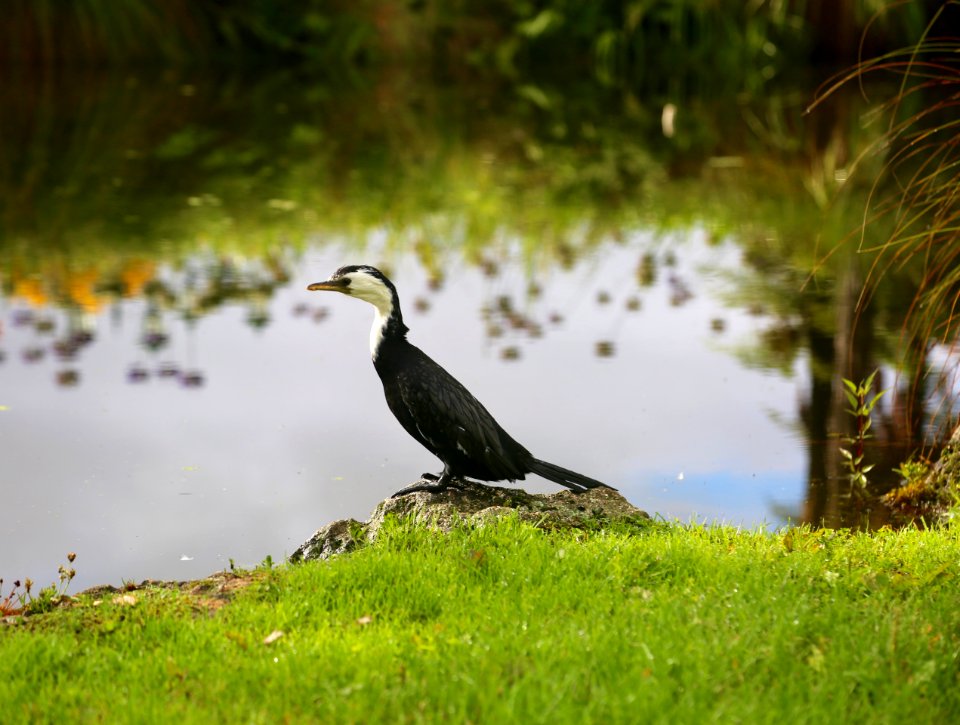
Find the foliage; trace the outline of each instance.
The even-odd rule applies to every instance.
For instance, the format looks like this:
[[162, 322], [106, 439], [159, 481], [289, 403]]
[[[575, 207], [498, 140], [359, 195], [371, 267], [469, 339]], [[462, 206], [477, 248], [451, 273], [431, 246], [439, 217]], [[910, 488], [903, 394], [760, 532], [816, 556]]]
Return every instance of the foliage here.
[[76, 0], [67, 4], [56, 0], [8, 0], [4, 8], [4, 23], [0, 25], [0, 57], [26, 64], [84, 65], [94, 63], [164, 62], [168, 63], [217, 65], [226, 62], [239, 62], [251, 57], [288, 56], [308, 57], [329, 62], [349, 63], [359, 61], [371, 29], [365, 19], [359, 18], [350, 4], [317, 0], [297, 3], [276, 3], [269, 0], [230, 0], [215, 3], [184, 0]]
[[949, 520], [955, 521], [960, 511], [960, 449], [956, 433], [943, 449], [934, 465], [924, 460], [910, 460], [904, 463], [897, 472], [902, 478], [901, 485], [883, 496], [884, 503], [896, 512], [912, 519], [922, 518], [927, 521]]
[[594, 69], [600, 80], [645, 79], [663, 85], [660, 69], [670, 67], [672, 79], [693, 77], [690, 71], [731, 78], [756, 67], [765, 78], [808, 57], [820, 34], [840, 35], [835, 43], [819, 50], [821, 61], [849, 51], [863, 27], [872, 22], [873, 34], [888, 42], [923, 20], [920, 8], [901, 14], [898, 24], [870, 20], [880, 0], [843, 0], [828, 12], [820, 12], [816, 3], [763, 0], [746, 4], [737, 0], [647, 0], [580, 2], [576, 0], [463, 1], [430, 0], [414, 3], [392, 0], [273, 2], [269, 0], [221, 0], [215, 3], [184, 0], [8, 0], [0, 33], [0, 55], [25, 63], [120, 63], [134, 61], [217, 64], [255, 59], [304, 60], [343, 71], [348, 67], [407, 58], [439, 68], [480, 68], [513, 75], [520, 69]]
[[773, 534], [724, 528], [655, 524], [639, 531], [547, 532], [507, 519], [443, 534], [405, 523], [387, 525], [377, 543], [328, 562], [273, 568], [271, 588], [254, 587], [265, 572], [179, 587], [155, 587], [114, 595], [99, 592], [82, 596], [74, 605], [0, 629], [0, 656], [7, 669], [0, 690], [6, 714], [19, 720], [108, 719], [120, 722], [176, 718], [186, 722], [238, 720], [370, 722], [429, 721], [764, 721], [770, 714], [802, 720], [864, 722], [910, 718], [924, 722], [947, 721], [960, 705], [955, 680], [960, 612], [955, 605], [954, 565], [960, 548], [956, 529], [881, 531], [870, 536], [801, 528]]
[[868, 488], [867, 474], [874, 468], [874, 464], [865, 464], [865, 442], [874, 436], [869, 432], [872, 425], [873, 410], [879, 401], [888, 391], [884, 390], [872, 395], [873, 382], [878, 371], [875, 371], [858, 384], [845, 378], [841, 380], [845, 388], [844, 392], [850, 406], [847, 411], [855, 421], [854, 435], [842, 437], [843, 441], [853, 449], [840, 447], [840, 452], [844, 457], [853, 491], [862, 492]]
[[[416, 86], [410, 76], [370, 77], [361, 88], [326, 85], [313, 76], [275, 75], [259, 79], [167, 75], [159, 79], [92, 75], [64, 83], [48, 78], [37, 92], [30, 78], [1, 90], [7, 143], [0, 145], [0, 216], [4, 222], [0, 261], [18, 280], [41, 272], [43, 280], [80, 279], [88, 270], [101, 288], [117, 288], [117, 279], [157, 268], [201, 247], [221, 253], [268, 254], [280, 240], [339, 239], [360, 247], [374, 233], [386, 233], [389, 249], [414, 247], [431, 270], [449, 249], [461, 247], [473, 263], [508, 242], [567, 265], [577, 256], [631, 227], [655, 227], [659, 233], [703, 223], [717, 238], [731, 232], [759, 242], [772, 238], [796, 255], [785, 264], [805, 270], [814, 258], [809, 241], [812, 208], [805, 188], [809, 161], [790, 135], [791, 118], [801, 107], [794, 92], [731, 103], [697, 96], [681, 101], [675, 137], [665, 140], [660, 123], [661, 100], [589, 86], [478, 85], [469, 90]], [[713, 168], [712, 158], [737, 160], [736, 168]], [[744, 116], [752, 120], [750, 133], [744, 133]], [[369, 112], [380, 105], [389, 113]]]
[[904, 462], [895, 472], [901, 477], [901, 485], [890, 491], [881, 498], [885, 504], [895, 511], [904, 513], [914, 518], [936, 519], [941, 502], [939, 492], [936, 486], [932, 485], [933, 477], [930, 476], [930, 465], [923, 461], [912, 459]]

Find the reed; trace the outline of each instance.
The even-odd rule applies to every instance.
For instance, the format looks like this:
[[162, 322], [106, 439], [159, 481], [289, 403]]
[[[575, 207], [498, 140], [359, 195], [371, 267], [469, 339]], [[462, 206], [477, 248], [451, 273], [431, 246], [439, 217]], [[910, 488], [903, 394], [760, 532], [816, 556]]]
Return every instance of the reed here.
[[[884, 162], [875, 175], [863, 217], [857, 251], [871, 255], [872, 263], [858, 307], [862, 313], [870, 302], [878, 280], [909, 267], [919, 270], [916, 289], [901, 331], [902, 349], [925, 354], [935, 344], [957, 351], [960, 316], [960, 112], [960, 41], [949, 34], [950, 22], [960, 16], [960, 4], [953, 0], [941, 4], [914, 44], [863, 61], [826, 83], [816, 97], [814, 108], [843, 87], [880, 75], [896, 80], [895, 90], [877, 104], [870, 121], [883, 125], [883, 133], [863, 153], [857, 163], [863, 166], [879, 157]], [[948, 391], [954, 370], [943, 370], [939, 386]], [[890, 228], [878, 241], [868, 241], [876, 228]], [[950, 422], [955, 403], [947, 399], [945, 421]], [[916, 390], [917, 395], [930, 393]]]

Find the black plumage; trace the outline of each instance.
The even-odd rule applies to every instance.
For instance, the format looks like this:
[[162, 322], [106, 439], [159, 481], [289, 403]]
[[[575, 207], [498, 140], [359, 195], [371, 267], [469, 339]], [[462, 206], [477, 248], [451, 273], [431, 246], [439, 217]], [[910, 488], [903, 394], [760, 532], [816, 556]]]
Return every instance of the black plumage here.
[[445, 464], [440, 477], [425, 473], [423, 477], [431, 482], [410, 487], [397, 494], [421, 490], [439, 491], [444, 489], [457, 478], [468, 477], [486, 481], [523, 480], [528, 473], [534, 473], [577, 492], [607, 485], [601, 482], [536, 458], [505, 431], [481, 403], [458, 381], [437, 363], [406, 339], [407, 328], [403, 321], [398, 295], [392, 282], [377, 269], [369, 266], [340, 267], [328, 281], [310, 285], [307, 289], [336, 291], [371, 302], [377, 310], [371, 335], [371, 352], [375, 368], [382, 382], [388, 406], [406, 431]]

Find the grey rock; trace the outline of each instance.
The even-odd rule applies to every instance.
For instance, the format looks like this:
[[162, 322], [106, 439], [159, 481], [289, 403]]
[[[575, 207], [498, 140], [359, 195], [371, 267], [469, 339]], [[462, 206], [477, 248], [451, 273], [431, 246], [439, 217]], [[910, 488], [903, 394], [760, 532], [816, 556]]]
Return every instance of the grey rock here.
[[367, 533], [368, 525], [352, 519], [335, 521], [319, 529], [290, 556], [289, 560], [293, 562], [316, 559], [326, 559], [336, 555], [346, 553], [356, 548], [365, 538], [369, 538]]
[[370, 542], [375, 540], [387, 516], [392, 515], [413, 520], [446, 533], [459, 522], [468, 521], [477, 525], [515, 514], [522, 520], [544, 529], [596, 529], [612, 523], [649, 519], [649, 515], [631, 504], [614, 489], [596, 488], [579, 495], [567, 490], [552, 494], [530, 494], [520, 489], [490, 486], [471, 481], [460, 481], [457, 487], [438, 493], [420, 491], [387, 499], [379, 504], [366, 522], [360, 523], [352, 519], [336, 521], [320, 529], [291, 555], [290, 561], [323, 559], [352, 550], [364, 541]]

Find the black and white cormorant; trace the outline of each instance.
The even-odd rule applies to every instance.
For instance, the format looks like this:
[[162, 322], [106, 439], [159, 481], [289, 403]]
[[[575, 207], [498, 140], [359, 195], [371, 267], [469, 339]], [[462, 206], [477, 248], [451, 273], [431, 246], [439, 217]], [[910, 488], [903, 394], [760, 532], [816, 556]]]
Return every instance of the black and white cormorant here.
[[375, 369], [381, 379], [389, 408], [407, 432], [445, 464], [441, 475], [423, 474], [423, 478], [433, 483], [415, 484], [394, 495], [420, 491], [440, 492], [461, 476], [487, 481], [522, 480], [529, 473], [534, 473], [579, 493], [598, 487], [610, 488], [602, 482], [536, 458], [505, 431], [481, 403], [447, 371], [406, 339], [408, 329], [403, 321], [396, 287], [384, 274], [373, 266], [342, 266], [326, 281], [309, 285], [308, 290], [336, 291], [365, 301], [375, 306], [375, 315], [370, 334], [370, 349]]

